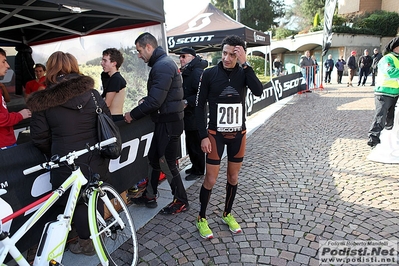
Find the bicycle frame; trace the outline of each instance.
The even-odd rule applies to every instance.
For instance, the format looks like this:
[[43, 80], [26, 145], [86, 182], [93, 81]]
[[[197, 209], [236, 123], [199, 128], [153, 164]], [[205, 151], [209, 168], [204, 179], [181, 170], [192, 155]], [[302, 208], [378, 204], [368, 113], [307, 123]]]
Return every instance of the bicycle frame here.
[[[39, 254], [41, 251], [42, 241], [46, 242], [48, 236], [43, 236], [33, 264], [35, 266], [49, 265], [49, 261], [53, 259], [58, 262], [61, 262], [68, 234], [71, 229], [71, 224], [73, 215], [81, 189], [88, 181], [77, 165], [69, 177], [65, 180], [59, 188], [24, 208], [2, 219], [1, 220], [1, 225], [22, 214], [26, 210], [32, 209], [42, 203], [41, 207], [35, 211], [29, 219], [17, 230], [13, 236], [9, 236], [7, 232], [0, 232], [0, 265], [3, 265], [7, 255], [9, 253], [20, 266], [28, 266], [30, 265], [15, 245], [33, 226], [58, 200], [69, 188], [70, 192], [63, 214], [58, 215], [57, 220], [61, 222], [61, 227], [65, 227], [63, 232], [57, 233], [56, 242], [51, 242], [51, 250], [45, 254]], [[115, 138], [102, 142], [85, 150], [74, 152], [60, 159], [61, 163], [63, 159], [73, 165], [74, 159], [90, 150], [115, 142]], [[98, 231], [94, 236], [92, 235], [94, 245], [100, 261], [104, 265], [108, 265], [108, 260], [100, 244]], [[101, 196], [104, 203], [115, 218], [115, 223], [119, 223], [122, 228], [124, 224], [108, 198], [104, 192]], [[25, 175], [41, 169], [48, 169], [49, 163], [33, 167], [24, 171]], [[100, 193], [102, 189], [93, 187], [89, 196], [89, 206], [91, 206], [96, 210], [95, 204], [92, 198], [93, 193]], [[97, 221], [89, 218], [89, 225], [91, 233]], [[53, 163], [54, 167], [58, 167], [58, 163]], [[95, 217], [95, 215], [89, 215], [89, 217]]]

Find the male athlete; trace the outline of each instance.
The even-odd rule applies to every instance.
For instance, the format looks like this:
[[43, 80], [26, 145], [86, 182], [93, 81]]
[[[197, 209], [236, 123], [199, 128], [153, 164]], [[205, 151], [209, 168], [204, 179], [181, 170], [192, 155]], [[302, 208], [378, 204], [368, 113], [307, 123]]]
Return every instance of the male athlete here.
[[[256, 76], [252, 68], [246, 61], [245, 43], [240, 37], [232, 35], [225, 38], [222, 42], [222, 60], [217, 66], [205, 70], [200, 82], [195, 113], [201, 140], [201, 150], [206, 153], [206, 175], [200, 191], [200, 211], [196, 221], [196, 225], [202, 238], [208, 239], [213, 238], [213, 234], [208, 225], [205, 212], [210, 198], [212, 189], [216, 182], [220, 168], [220, 162], [224, 149], [227, 144], [228, 165], [227, 170], [226, 200], [222, 220], [234, 234], [241, 232], [241, 228], [231, 213], [233, 202], [237, 191], [238, 179], [238, 174], [240, 170], [245, 152], [246, 140], [245, 113], [245, 99], [248, 87], [254, 95], [261, 96], [263, 89], [262, 84]], [[204, 110], [207, 103], [209, 104], [209, 116], [208, 129], [204, 119]]]

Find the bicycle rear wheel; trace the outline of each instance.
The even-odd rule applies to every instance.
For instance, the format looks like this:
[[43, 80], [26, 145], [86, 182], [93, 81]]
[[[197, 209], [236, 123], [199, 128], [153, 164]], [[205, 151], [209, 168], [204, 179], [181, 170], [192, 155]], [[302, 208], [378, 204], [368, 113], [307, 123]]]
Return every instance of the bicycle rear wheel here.
[[[119, 266], [120, 265], [136, 265], [138, 260], [138, 244], [133, 220], [125, 203], [119, 193], [111, 186], [107, 184], [103, 184], [101, 188], [106, 194], [109, 199], [111, 199], [112, 206], [119, 206], [114, 208], [117, 212], [123, 223], [123, 229], [117, 221], [117, 217], [114, 217], [109, 211], [109, 215], [105, 220], [98, 211], [95, 212], [96, 220], [94, 231], [91, 235], [100, 236], [97, 240], [101, 243], [102, 249], [109, 261], [109, 265]], [[95, 206], [98, 206], [98, 204], [101, 199], [99, 191], [95, 191], [93, 195], [95, 198]]]

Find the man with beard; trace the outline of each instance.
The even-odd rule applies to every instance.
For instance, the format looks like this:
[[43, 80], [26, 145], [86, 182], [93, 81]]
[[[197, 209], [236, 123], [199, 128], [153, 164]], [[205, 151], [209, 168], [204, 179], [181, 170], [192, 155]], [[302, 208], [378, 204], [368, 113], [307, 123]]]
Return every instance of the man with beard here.
[[132, 198], [132, 202], [138, 205], [144, 205], [149, 208], [157, 208], [158, 181], [161, 171], [165, 174], [172, 191], [173, 201], [167, 206], [161, 210], [161, 214], [175, 214], [189, 210], [189, 205], [186, 192], [182, 182], [180, 174], [176, 164], [177, 153], [179, 146], [179, 140], [184, 128], [184, 123], [183, 119], [184, 113], [183, 93], [181, 76], [178, 70], [177, 64], [168, 56], [152, 34], [145, 32], [138, 37], [135, 42], [136, 48], [138, 55], [151, 69], [147, 83], [147, 96], [141, 99], [138, 106], [129, 112], [125, 113], [125, 121], [129, 123], [134, 120], [138, 120], [149, 114], [155, 125], [154, 134], [148, 154], [149, 165], [150, 169], [146, 188], [141, 197], [136, 198]]
[[[245, 152], [246, 141], [245, 110], [245, 100], [248, 87], [255, 96], [261, 96], [263, 91], [262, 85], [251, 66], [247, 63], [245, 42], [240, 37], [233, 35], [225, 38], [222, 42], [222, 61], [216, 66], [205, 70], [202, 76], [198, 93], [195, 113], [201, 140], [201, 150], [207, 154], [206, 161], [206, 172], [204, 181], [200, 190], [200, 210], [196, 220], [196, 226], [201, 237], [207, 239], [214, 238], [206, 217], [206, 209], [210, 200], [212, 189], [216, 182], [220, 169], [220, 164], [225, 145], [227, 146], [227, 176], [225, 206], [221, 218], [223, 223], [227, 224], [231, 232], [238, 233], [242, 231], [240, 226], [231, 213], [234, 200], [237, 193], [238, 181], [238, 175], [241, 168]], [[204, 120], [204, 111], [207, 104], [209, 105], [209, 123]]]

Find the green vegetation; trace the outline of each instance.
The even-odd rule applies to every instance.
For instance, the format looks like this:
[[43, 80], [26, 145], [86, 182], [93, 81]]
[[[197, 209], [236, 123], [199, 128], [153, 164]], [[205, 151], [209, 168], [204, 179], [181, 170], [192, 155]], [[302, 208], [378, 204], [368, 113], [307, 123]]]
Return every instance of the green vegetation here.
[[374, 35], [389, 36], [396, 36], [399, 25], [399, 14], [395, 12], [377, 11], [369, 14], [365, 14], [364, 17], [354, 21], [353, 27], [361, 29], [370, 29], [374, 31]]
[[265, 66], [265, 60], [263, 57], [257, 56], [248, 56], [247, 59], [250, 64], [254, 70], [254, 71], [256, 75], [262, 83], [263, 84], [264, 84], [270, 81], [269, 68], [270, 68], [268, 63], [267, 62], [266, 69], [266, 77], [265, 74], [265, 70], [264, 72]]
[[319, 13], [316, 13], [314, 17], [313, 23], [313, 27], [317, 27], [317, 26], [321, 25], [321, 21]]
[[[245, 0], [245, 9], [240, 10], [240, 22], [249, 27], [258, 30], [263, 31], [267, 31], [273, 26], [277, 26], [276, 19], [280, 18], [284, 16], [286, 7], [283, 0]], [[212, 3], [219, 9], [223, 12], [231, 17], [231, 18], [236, 19], [236, 10], [234, 10], [233, 0], [213, 0]]]
[[299, 25], [298, 25], [301, 30], [305, 30], [306, 31], [311, 27], [313, 26], [314, 19], [316, 14], [319, 14], [319, 17], [323, 19], [324, 15], [325, 0], [293, 0], [293, 7], [289, 10], [287, 11], [287, 15], [290, 16], [294, 16], [300, 18], [298, 22]]
[[[100, 88], [102, 84], [101, 85], [100, 75], [102, 71], [102, 67], [97, 63], [99, 65], [86, 65], [88, 64], [79, 65], [79, 68], [82, 73], [87, 76], [89, 76], [93, 78], [95, 82], [95, 88]], [[98, 59], [97, 62], [99, 62]]]
[[334, 14], [333, 19], [333, 25], [340, 26], [340, 25], [344, 25], [347, 21], [348, 20], [344, 17], [336, 14]]
[[[399, 25], [399, 14], [395, 12], [382, 11], [380, 10], [373, 12], [351, 17], [344, 17], [335, 15], [333, 21], [333, 27], [332, 29], [334, 33], [364, 34], [371, 35], [375, 35], [387, 37], [396, 36]], [[323, 26], [321, 25], [312, 28], [311, 31], [318, 31], [323, 30]]]
[[270, 76], [264, 76], [263, 74], [261, 75], [257, 75], [257, 76], [263, 85], [264, 84], [265, 84], [270, 81]]
[[286, 29], [287, 28], [278, 28], [273, 31], [272, 36], [278, 40], [284, 39], [290, 36], [294, 36], [294, 35], [298, 34], [298, 31]]
[[[263, 76], [265, 72], [265, 60], [263, 57], [257, 56], [247, 56], [247, 59], [249, 63], [253, 69], [255, 73], [259, 76]], [[269, 68], [269, 66], [267, 64], [267, 71]], [[266, 72], [268, 73], [270, 72]]]

